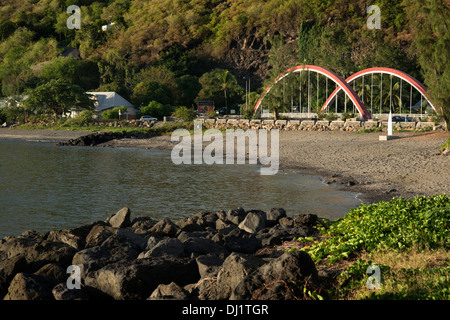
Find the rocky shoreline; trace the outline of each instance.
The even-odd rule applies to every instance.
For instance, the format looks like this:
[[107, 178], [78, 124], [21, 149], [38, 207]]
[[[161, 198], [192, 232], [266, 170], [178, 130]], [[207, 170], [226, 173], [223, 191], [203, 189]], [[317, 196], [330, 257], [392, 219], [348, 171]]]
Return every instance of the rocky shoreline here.
[[267, 211], [238, 209], [217, 212], [202, 211], [175, 222], [167, 218], [157, 221], [149, 217], [139, 217], [132, 219], [130, 209], [126, 207], [104, 220], [78, 227], [41, 233], [31, 230], [16, 237], [8, 236], [0, 240], [0, 298], [6, 300], [186, 300], [230, 300], [311, 299], [307, 292], [321, 292], [321, 286], [329, 276], [317, 270], [314, 263], [307, 253], [297, 250], [288, 250], [288, 244], [294, 242], [299, 249], [303, 244], [293, 238], [318, 236], [316, 225], [322, 222], [317, 216], [309, 214], [288, 217], [283, 209], [278, 208]]

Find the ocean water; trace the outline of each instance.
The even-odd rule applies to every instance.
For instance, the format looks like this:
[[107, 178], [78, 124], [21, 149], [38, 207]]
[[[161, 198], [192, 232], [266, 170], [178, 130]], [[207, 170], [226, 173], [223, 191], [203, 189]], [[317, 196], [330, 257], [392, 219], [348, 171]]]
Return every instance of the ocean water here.
[[174, 221], [202, 210], [227, 210], [235, 208], [269, 210], [273, 208], [284, 208], [289, 216], [301, 213], [312, 213], [331, 219], [343, 217], [347, 212], [361, 203], [357, 193], [340, 190], [323, 182], [321, 177], [279, 171], [276, 175], [262, 176], [257, 165], [176, 165], [171, 162], [170, 152], [152, 149], [85, 147], [58, 147], [49, 142], [43, 142], [0, 139], [0, 237], [19, 234], [30, 229], [41, 232], [74, 227], [105, 219], [127, 205], [131, 209], [132, 217], [149, 216], [156, 219], [169, 218]]

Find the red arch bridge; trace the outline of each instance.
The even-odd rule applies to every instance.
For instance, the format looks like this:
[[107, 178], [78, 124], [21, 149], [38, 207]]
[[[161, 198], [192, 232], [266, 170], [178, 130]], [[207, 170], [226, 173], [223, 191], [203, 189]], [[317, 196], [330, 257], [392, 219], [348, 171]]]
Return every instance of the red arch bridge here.
[[[344, 79], [337, 74], [325, 68], [313, 65], [300, 65], [287, 70], [276, 78], [273, 83], [266, 88], [254, 108], [254, 112], [258, 111], [265, 102], [265, 98], [276, 85], [282, 83], [282, 100], [286, 104], [291, 103], [291, 110], [294, 109], [294, 101], [299, 112], [332, 112], [358, 112], [363, 119], [371, 119], [373, 114], [392, 113], [421, 113], [428, 108], [435, 111], [435, 107], [429, 98], [426, 87], [415, 78], [401, 71], [390, 68], [369, 68], [356, 73], [346, 79]], [[348, 103], [352, 104], [347, 108]]]

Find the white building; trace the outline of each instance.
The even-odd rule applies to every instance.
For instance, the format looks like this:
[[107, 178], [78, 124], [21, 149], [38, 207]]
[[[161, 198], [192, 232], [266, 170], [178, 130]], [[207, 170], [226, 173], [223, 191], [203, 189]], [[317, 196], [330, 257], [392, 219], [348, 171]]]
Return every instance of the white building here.
[[92, 98], [96, 100], [95, 105], [95, 112], [100, 115], [103, 111], [117, 107], [127, 107], [127, 114], [121, 114], [120, 119], [127, 119], [131, 120], [136, 118], [136, 110], [133, 104], [132, 104], [117, 93], [115, 92], [86, 92], [92, 95]]

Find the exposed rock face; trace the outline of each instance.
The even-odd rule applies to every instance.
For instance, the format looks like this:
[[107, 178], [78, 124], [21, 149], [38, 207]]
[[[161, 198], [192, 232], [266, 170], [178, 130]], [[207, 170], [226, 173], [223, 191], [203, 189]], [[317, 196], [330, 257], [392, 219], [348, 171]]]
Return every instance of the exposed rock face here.
[[[275, 208], [267, 212], [240, 208], [227, 211], [201, 211], [175, 223], [166, 218], [159, 221], [146, 217], [131, 219], [130, 209], [125, 207], [105, 220], [70, 229], [56, 230], [41, 234], [31, 230], [16, 237], [6, 237], [0, 240], [0, 298], [15, 300], [31, 300], [51, 299], [62, 300], [111, 299], [123, 300], [132, 299], [166, 300], [170, 299], [297, 299], [295, 283], [313, 283], [317, 281], [317, 271], [310, 257], [303, 251], [282, 253], [286, 250], [275, 250], [276, 246], [300, 236], [314, 236], [317, 215], [300, 215], [290, 218], [282, 208]], [[266, 250], [272, 254], [261, 254]]]

